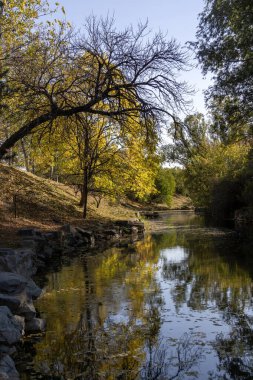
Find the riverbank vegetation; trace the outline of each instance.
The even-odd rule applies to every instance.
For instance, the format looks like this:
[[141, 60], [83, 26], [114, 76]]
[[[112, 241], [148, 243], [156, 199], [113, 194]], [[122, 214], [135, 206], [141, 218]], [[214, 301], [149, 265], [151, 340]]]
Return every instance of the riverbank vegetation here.
[[206, 99], [210, 114], [205, 118], [199, 113], [186, 117], [183, 122], [177, 124], [177, 128], [172, 127], [175, 144], [165, 148], [166, 153], [169, 160], [179, 162], [184, 169], [183, 174], [185, 182], [185, 188], [193, 200], [195, 205], [208, 208], [215, 215], [219, 217], [234, 217], [235, 210], [241, 209], [247, 220], [253, 220], [252, 203], [252, 192], [253, 188], [252, 175], [252, 87], [253, 62], [251, 30], [253, 23], [253, 6], [251, 1], [247, 0], [241, 2], [224, 0], [220, 1], [206, 1], [204, 9], [200, 16], [196, 42], [190, 44], [197, 56], [204, 74], [211, 73], [213, 77], [213, 84], [206, 93]]

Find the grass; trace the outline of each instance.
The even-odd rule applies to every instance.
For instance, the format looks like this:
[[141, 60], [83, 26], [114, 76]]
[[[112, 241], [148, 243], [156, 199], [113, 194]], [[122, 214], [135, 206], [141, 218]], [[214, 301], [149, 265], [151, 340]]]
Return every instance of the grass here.
[[[127, 200], [120, 202], [113, 202], [107, 199], [102, 200], [99, 208], [97, 210], [95, 200], [90, 196], [88, 200], [88, 218], [84, 221], [82, 218], [82, 210], [79, 206], [79, 198], [71, 187], [46, 179], [0, 163], [0, 246], [14, 246], [18, 244], [17, 229], [24, 227], [34, 227], [43, 230], [50, 230], [59, 228], [60, 225], [67, 223], [88, 227], [96, 227], [99, 223], [103, 223], [117, 219], [129, 219], [136, 218], [136, 212], [144, 206]], [[171, 209], [180, 208], [190, 201], [183, 197], [174, 197]], [[16, 204], [16, 218], [15, 215], [15, 202]]]
[[[82, 210], [79, 206], [79, 196], [76, 196], [72, 188], [63, 184], [36, 176], [32, 174], [6, 165], [0, 164], [0, 245], [6, 244], [8, 246], [16, 245], [18, 239], [16, 234], [18, 229], [24, 227], [35, 227], [44, 230], [50, 230], [58, 228], [62, 224], [67, 223], [86, 226], [99, 221], [104, 222], [113, 219], [126, 219], [135, 217], [135, 211], [126, 207], [103, 199], [98, 210], [95, 205], [95, 201], [89, 196], [88, 203], [88, 217], [86, 222], [82, 218]], [[16, 204], [16, 211], [17, 217], [15, 217], [15, 202]]]

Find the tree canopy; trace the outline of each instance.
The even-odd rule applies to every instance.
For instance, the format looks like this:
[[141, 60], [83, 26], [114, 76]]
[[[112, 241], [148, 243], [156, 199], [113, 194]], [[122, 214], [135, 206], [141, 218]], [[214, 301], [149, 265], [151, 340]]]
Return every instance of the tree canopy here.
[[143, 121], [143, 126], [147, 126], [146, 120], [155, 119], [162, 123], [167, 116], [174, 118], [174, 111], [185, 105], [186, 84], [178, 81], [176, 77], [177, 71], [185, 68], [187, 59], [185, 51], [173, 40], [168, 41], [161, 33], [147, 37], [147, 24], [140, 25], [135, 31], [131, 26], [122, 31], [116, 31], [113, 19], [98, 19], [91, 17], [86, 20], [84, 35], [80, 35], [73, 31], [68, 25], [64, 24], [34, 27], [34, 31], [27, 34], [28, 43], [16, 52], [12, 52], [11, 59], [7, 59], [8, 73], [7, 77], [8, 85], [12, 90], [11, 96], [6, 98], [6, 104], [10, 103], [9, 110], [5, 115], [5, 124], [14, 119], [19, 120], [13, 127], [8, 129], [8, 137], [2, 141], [0, 148], [0, 158], [21, 139], [40, 128], [51, 128], [53, 121], [60, 118], [68, 118], [81, 113], [85, 113], [111, 117], [123, 126], [126, 118], [133, 117], [138, 113]]
[[252, 36], [253, 14], [253, 4], [251, 0], [206, 0], [204, 9], [200, 16], [200, 20], [197, 35], [197, 41], [193, 44], [204, 73], [211, 72], [214, 76], [214, 84], [208, 93], [209, 98], [215, 99], [215, 105], [218, 102], [224, 102], [224, 98], [228, 98], [227, 105], [227, 113], [230, 117], [231, 123], [231, 113], [235, 117], [234, 121], [239, 122], [250, 122], [252, 118], [253, 99], [252, 95], [253, 83], [253, 43]]

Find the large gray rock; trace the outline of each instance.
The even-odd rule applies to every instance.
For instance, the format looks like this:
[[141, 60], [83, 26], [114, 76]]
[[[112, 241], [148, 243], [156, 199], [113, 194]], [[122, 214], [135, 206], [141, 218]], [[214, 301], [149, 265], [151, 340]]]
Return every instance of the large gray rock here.
[[12, 314], [9, 308], [5, 306], [0, 306], [0, 343], [3, 344], [12, 345], [16, 343], [21, 339], [23, 332], [22, 326]]
[[34, 251], [27, 249], [22, 248], [18, 249], [0, 248], [0, 272], [11, 272], [19, 274], [25, 277], [29, 278], [36, 273], [35, 259], [36, 255]]
[[0, 306], [6, 306], [10, 309], [13, 314], [18, 315], [23, 317], [27, 320], [29, 320], [33, 319], [36, 315], [35, 307], [34, 306], [31, 299], [28, 297], [26, 291], [24, 291], [21, 293], [16, 295], [4, 294], [0, 293]]
[[10, 309], [13, 314], [19, 314], [19, 311], [21, 304], [24, 304], [27, 298], [24, 292], [22, 293], [17, 295], [1, 294], [0, 292], [0, 306], [6, 306]]
[[20, 378], [18, 373], [15, 367], [15, 364], [11, 357], [8, 355], [4, 355], [0, 356], [0, 380], [19, 380]]
[[0, 272], [0, 293], [7, 294], [16, 295], [21, 293], [24, 291], [28, 284], [28, 279], [16, 273], [6, 272]]
[[17, 295], [21, 294], [25, 291], [28, 299], [36, 299], [41, 295], [42, 291], [34, 282], [33, 280], [25, 278], [25, 277], [15, 273], [7, 272], [0, 272], [0, 294]]
[[42, 289], [38, 287], [32, 279], [30, 279], [27, 284], [25, 290], [27, 294], [28, 298], [32, 298], [33, 300], [39, 298], [42, 293]]

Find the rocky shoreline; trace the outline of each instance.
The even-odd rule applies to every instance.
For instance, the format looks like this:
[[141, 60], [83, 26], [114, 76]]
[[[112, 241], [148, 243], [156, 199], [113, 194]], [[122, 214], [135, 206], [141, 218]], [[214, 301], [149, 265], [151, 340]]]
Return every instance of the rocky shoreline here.
[[52, 258], [61, 255], [70, 255], [79, 249], [89, 249], [108, 245], [126, 238], [138, 239], [144, 232], [144, 226], [143, 222], [128, 220], [120, 220], [104, 225], [98, 225], [91, 230], [64, 224], [59, 230], [44, 233], [36, 229], [30, 228], [24, 228], [19, 230], [19, 234], [21, 239], [21, 248], [14, 249], [8, 248], [0, 248], [0, 380], [18, 380], [19, 376], [12, 358], [16, 351], [16, 346], [26, 334], [34, 334], [43, 332], [46, 328], [46, 324], [45, 320], [38, 318], [33, 302], [36, 299], [44, 292], [36, 285], [32, 278], [40, 268], [46, 268]]

